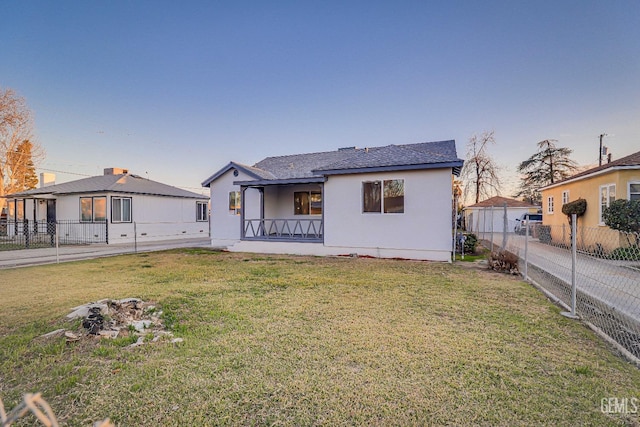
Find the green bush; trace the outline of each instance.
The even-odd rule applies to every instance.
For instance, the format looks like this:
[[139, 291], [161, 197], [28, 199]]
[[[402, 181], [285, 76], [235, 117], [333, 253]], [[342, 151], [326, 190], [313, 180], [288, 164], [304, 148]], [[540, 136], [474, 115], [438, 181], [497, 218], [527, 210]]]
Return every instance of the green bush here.
[[464, 245], [464, 253], [468, 254], [472, 254], [476, 252], [476, 248], [477, 246], [478, 240], [476, 235], [472, 233], [464, 233], [464, 234], [466, 238]]
[[562, 213], [570, 217], [574, 213], [579, 217], [585, 214], [587, 206], [587, 203], [585, 199], [580, 198], [576, 200], [567, 203], [562, 206]]
[[609, 258], [617, 260], [640, 261], [640, 248], [636, 247], [620, 247], [612, 251]]

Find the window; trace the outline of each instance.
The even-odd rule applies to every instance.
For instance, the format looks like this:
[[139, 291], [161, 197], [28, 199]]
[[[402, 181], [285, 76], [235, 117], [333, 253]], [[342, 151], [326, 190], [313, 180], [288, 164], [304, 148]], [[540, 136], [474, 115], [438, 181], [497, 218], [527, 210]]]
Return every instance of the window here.
[[611, 202], [615, 200], [616, 187], [615, 184], [607, 184], [609, 185], [600, 186], [600, 201], [599, 216], [599, 220], [600, 224], [604, 224], [602, 217], [602, 214], [605, 208], [609, 207]]
[[554, 212], [554, 198], [553, 196], [549, 196], [547, 200], [547, 213], [549, 214], [553, 214]]
[[25, 200], [19, 199], [15, 201], [15, 219], [21, 221], [25, 219]]
[[196, 221], [204, 222], [208, 221], [208, 204], [207, 202], [203, 202], [197, 201], [196, 204]]
[[404, 180], [399, 179], [395, 180], [384, 180], [384, 192], [383, 205], [385, 213], [404, 213]]
[[82, 222], [102, 222], [106, 221], [106, 197], [81, 197], [80, 200], [80, 218]]
[[111, 200], [111, 206], [112, 210], [111, 221], [113, 223], [128, 222], [132, 222], [132, 216], [131, 212], [132, 206], [132, 198], [112, 197]]
[[381, 213], [381, 181], [373, 181], [371, 182], [363, 182], [363, 212], [366, 213]]
[[629, 196], [629, 200], [640, 200], [640, 183], [636, 182], [630, 182], [629, 185], [629, 193], [628, 191]]
[[363, 182], [363, 213], [404, 213], [404, 180], [400, 179], [395, 180], [373, 181]]
[[322, 214], [322, 196], [320, 192], [294, 192], [294, 214], [297, 215], [310, 215], [308, 214], [317, 215]]
[[229, 193], [229, 213], [235, 215], [239, 215], [240, 213], [241, 207], [241, 203], [240, 192], [238, 191], [233, 191]]
[[562, 192], [562, 203], [563, 205], [568, 203], [569, 201], [569, 191], [567, 190]]

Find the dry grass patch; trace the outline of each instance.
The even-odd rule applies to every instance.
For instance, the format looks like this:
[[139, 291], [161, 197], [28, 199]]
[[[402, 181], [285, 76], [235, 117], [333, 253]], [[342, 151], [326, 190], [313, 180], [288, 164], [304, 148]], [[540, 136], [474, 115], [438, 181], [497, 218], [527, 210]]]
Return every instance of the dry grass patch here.
[[[600, 411], [602, 397], [640, 398], [640, 371], [618, 357], [586, 328], [559, 315], [558, 310], [527, 284], [498, 274], [433, 263], [383, 260], [269, 256], [184, 250], [2, 271], [0, 286], [0, 392], [6, 405], [12, 407], [24, 392], [41, 391], [65, 425], [86, 425], [109, 416], [120, 425], [599, 425], [637, 425], [637, 415], [605, 415]], [[163, 341], [129, 349], [126, 342], [85, 340], [72, 345], [60, 340], [44, 343], [33, 338], [64, 325], [63, 319], [69, 308], [96, 299], [134, 297], [157, 302], [164, 311], [164, 323], [186, 341], [176, 346]]]

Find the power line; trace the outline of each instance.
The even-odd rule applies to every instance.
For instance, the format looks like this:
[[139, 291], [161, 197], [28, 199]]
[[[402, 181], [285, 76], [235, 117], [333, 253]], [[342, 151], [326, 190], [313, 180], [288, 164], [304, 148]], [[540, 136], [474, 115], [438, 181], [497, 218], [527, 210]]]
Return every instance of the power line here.
[[66, 174], [73, 175], [88, 177], [90, 177], [94, 175], [84, 174], [80, 173], [63, 171], [50, 169], [42, 168], [37, 168], [40, 170], [50, 172]]

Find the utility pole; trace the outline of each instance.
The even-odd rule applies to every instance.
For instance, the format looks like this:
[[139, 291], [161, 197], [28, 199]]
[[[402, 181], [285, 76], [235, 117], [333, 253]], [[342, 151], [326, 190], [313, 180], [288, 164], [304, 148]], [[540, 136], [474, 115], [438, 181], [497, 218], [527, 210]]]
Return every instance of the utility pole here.
[[600, 140], [599, 149], [599, 166], [603, 165], [602, 164], [602, 160], [603, 144], [603, 137], [608, 136], [608, 134], [604, 133], [599, 135], [599, 142]]

